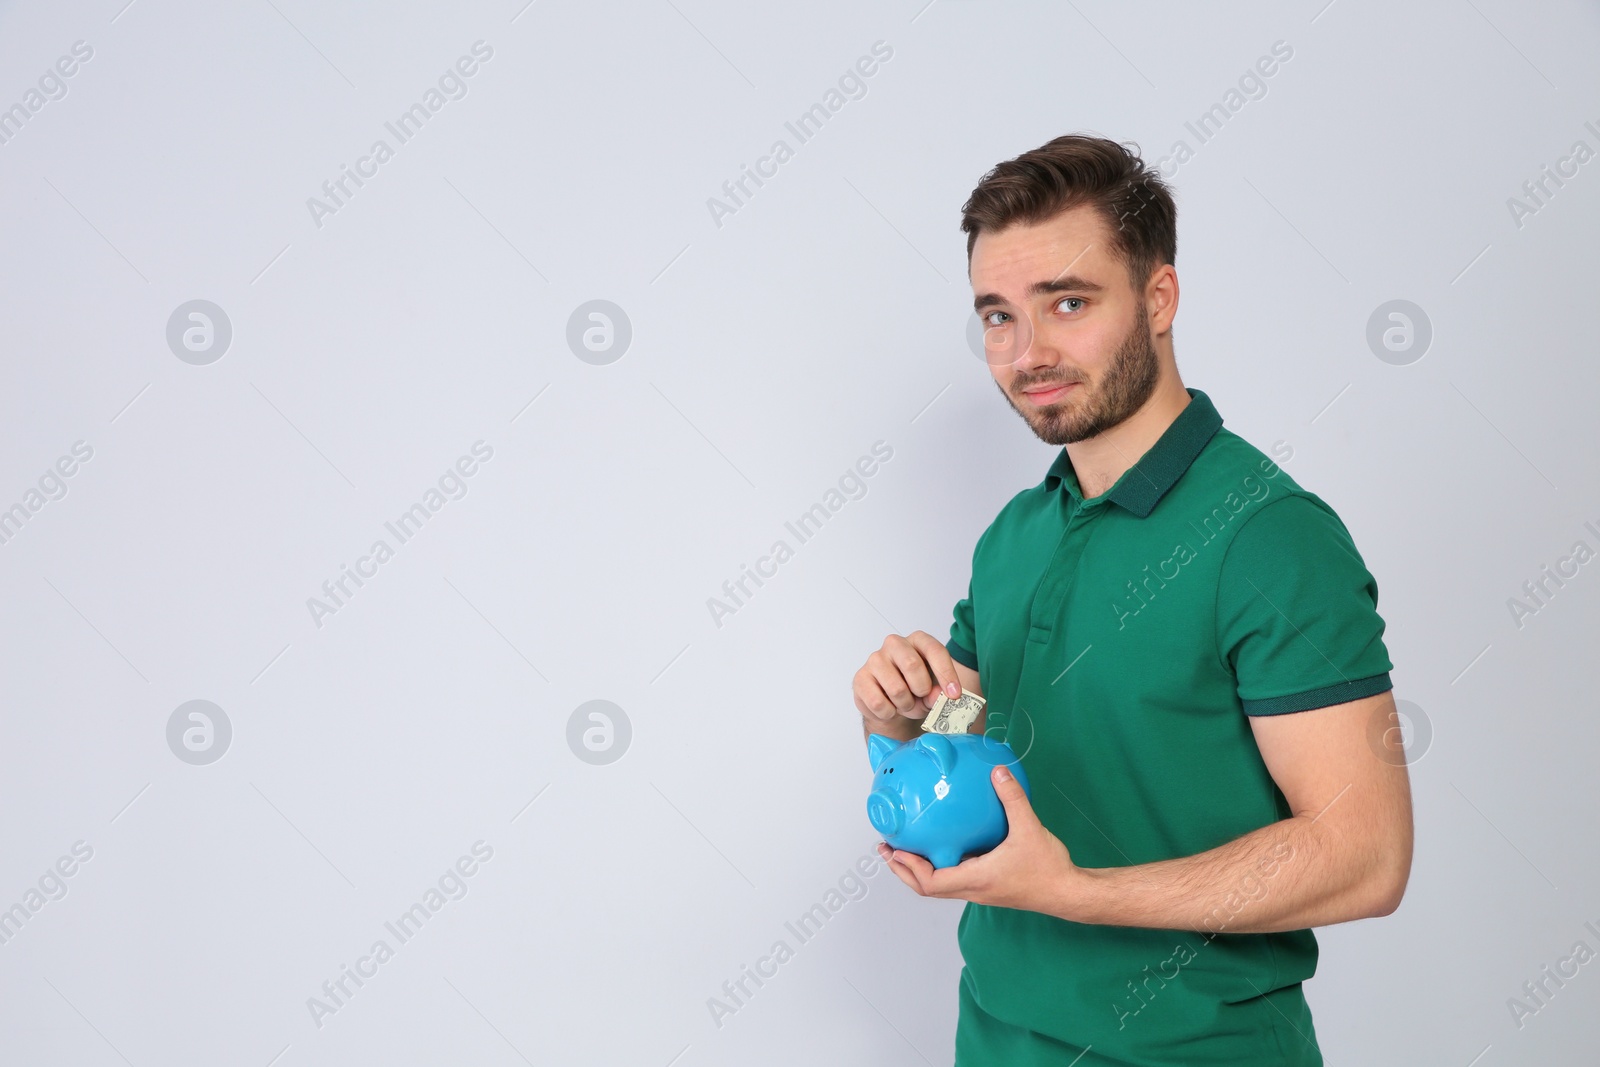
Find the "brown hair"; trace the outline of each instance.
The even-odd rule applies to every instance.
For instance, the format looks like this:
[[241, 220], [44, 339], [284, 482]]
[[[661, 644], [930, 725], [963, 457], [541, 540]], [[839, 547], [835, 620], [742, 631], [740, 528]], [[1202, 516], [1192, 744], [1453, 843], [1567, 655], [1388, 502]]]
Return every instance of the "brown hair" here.
[[1100, 213], [1111, 233], [1113, 255], [1124, 263], [1136, 293], [1158, 265], [1175, 263], [1176, 211], [1171, 193], [1154, 168], [1141, 161], [1136, 143], [1131, 150], [1109, 139], [1075, 134], [1064, 135], [992, 168], [979, 182], [963, 206], [961, 228], [967, 235], [968, 266], [979, 231], [1000, 231], [1014, 223], [1037, 224], [1084, 203]]

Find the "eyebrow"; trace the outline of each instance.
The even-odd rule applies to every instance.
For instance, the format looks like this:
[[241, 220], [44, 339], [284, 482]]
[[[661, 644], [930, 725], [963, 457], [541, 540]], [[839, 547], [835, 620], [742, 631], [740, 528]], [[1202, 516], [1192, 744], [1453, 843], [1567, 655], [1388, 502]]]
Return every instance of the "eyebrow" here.
[[[1035, 282], [1027, 289], [1027, 296], [1032, 297], [1044, 294], [1067, 291], [1097, 293], [1104, 291], [1105, 287], [1076, 275], [1069, 275], [1052, 280]], [[987, 306], [1007, 303], [1006, 299], [999, 294], [990, 292], [979, 296], [974, 301], [975, 311], [980, 311]]]

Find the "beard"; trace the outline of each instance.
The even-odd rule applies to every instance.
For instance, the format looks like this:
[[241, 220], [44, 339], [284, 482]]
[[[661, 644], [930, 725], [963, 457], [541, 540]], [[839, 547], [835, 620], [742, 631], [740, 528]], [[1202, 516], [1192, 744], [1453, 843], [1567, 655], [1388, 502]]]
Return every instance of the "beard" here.
[[1126, 420], [1141, 408], [1153, 392], [1159, 376], [1159, 360], [1153, 344], [1143, 301], [1137, 306], [1133, 324], [1115, 352], [1109, 366], [1096, 384], [1079, 377], [1052, 372], [1039, 376], [1016, 375], [1011, 384], [1016, 391], [1050, 383], [1083, 382], [1078, 391], [1057, 402], [1041, 408], [1020, 404], [997, 382], [1004, 397], [1043, 442], [1053, 445], [1064, 445], [1092, 438]]

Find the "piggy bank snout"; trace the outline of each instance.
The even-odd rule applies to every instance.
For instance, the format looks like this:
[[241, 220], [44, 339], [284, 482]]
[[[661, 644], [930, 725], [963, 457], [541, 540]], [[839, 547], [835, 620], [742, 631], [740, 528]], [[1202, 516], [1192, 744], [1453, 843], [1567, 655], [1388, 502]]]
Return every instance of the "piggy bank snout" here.
[[868, 799], [868, 816], [873, 828], [886, 837], [896, 834], [902, 829], [905, 821], [904, 803], [898, 793], [887, 789], [877, 789], [870, 793]]

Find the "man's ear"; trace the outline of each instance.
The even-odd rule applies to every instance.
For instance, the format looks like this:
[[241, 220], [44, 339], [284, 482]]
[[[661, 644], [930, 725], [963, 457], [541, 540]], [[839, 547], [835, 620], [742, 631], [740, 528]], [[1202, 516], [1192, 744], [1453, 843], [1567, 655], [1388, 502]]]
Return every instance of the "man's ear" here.
[[1155, 267], [1145, 285], [1144, 300], [1150, 319], [1150, 329], [1153, 336], [1169, 332], [1178, 307], [1178, 281], [1175, 270], [1170, 263]]

